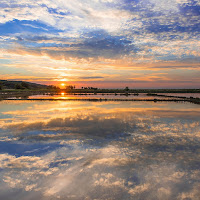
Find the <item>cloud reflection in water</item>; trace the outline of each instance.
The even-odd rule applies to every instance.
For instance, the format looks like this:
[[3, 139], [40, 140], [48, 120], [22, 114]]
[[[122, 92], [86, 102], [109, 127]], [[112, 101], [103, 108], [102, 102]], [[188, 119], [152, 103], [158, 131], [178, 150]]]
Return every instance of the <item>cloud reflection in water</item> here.
[[1, 126], [0, 131], [0, 181], [1, 186], [0, 196], [5, 199], [122, 199], [197, 199], [200, 195], [199, 189], [200, 183], [200, 158], [199, 153], [200, 145], [199, 106], [191, 104], [163, 103], [121, 102], [98, 102], [94, 103], [80, 102], [17, 102], [9, 103], [5, 101], [0, 105], [3, 109], [0, 115]]

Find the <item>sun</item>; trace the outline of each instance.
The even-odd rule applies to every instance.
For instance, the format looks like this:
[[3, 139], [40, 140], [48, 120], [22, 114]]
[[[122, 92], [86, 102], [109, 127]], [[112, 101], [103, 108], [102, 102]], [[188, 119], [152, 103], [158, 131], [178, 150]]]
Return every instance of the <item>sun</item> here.
[[64, 87], [65, 85], [65, 83], [61, 83], [60, 85]]

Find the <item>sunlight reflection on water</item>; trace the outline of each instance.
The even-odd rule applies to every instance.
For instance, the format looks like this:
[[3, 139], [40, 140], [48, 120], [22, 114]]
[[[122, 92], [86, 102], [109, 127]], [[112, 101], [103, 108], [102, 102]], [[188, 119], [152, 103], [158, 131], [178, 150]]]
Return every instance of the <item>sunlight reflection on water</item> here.
[[1, 199], [128, 199], [196, 199], [200, 196], [199, 188], [200, 184], [200, 158], [199, 154], [200, 146], [200, 107], [194, 104], [186, 103], [179, 103], [123, 102], [64, 102], [60, 101], [54, 102], [14, 101], [16, 102], [1, 101], [0, 106], [0, 168], [1, 184], [0, 195]]
[[[27, 98], [30, 99], [156, 99], [154, 98], [163, 99], [170, 99], [170, 97], [158, 96], [149, 96], [145, 93], [141, 93], [136, 95], [132, 94], [127, 95], [124, 93], [115, 93], [117, 94], [109, 93], [102, 93], [97, 94], [91, 93], [80, 93], [70, 94], [62, 92], [63, 93], [58, 94], [54, 94], [36, 95], [31, 95], [26, 97], [25, 98], [26, 100]], [[25, 97], [18, 97], [9, 97], [6, 99], [24, 99], [24, 98]], [[184, 98], [184, 96], [188, 96], [188, 94], [182, 94]], [[175, 96], [173, 99], [177, 99]], [[178, 94], [175, 95], [178, 96]], [[171, 94], [166, 94], [169, 95]], [[191, 93], [190, 95], [192, 95]], [[196, 93], [195, 95], [197, 95]]]

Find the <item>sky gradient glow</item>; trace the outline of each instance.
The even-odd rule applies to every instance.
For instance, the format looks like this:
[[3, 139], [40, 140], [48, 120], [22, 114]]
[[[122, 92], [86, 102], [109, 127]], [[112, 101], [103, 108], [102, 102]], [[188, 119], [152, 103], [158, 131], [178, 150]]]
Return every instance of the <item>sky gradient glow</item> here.
[[200, 86], [200, 14], [200, 0], [72, 0], [0, 0], [0, 79], [28, 81], [47, 84], [57, 84], [61, 82], [68, 84], [74, 84], [78, 87], [85, 86], [95, 86], [103, 88], [118, 88], [128, 86], [132, 88], [199, 88]]

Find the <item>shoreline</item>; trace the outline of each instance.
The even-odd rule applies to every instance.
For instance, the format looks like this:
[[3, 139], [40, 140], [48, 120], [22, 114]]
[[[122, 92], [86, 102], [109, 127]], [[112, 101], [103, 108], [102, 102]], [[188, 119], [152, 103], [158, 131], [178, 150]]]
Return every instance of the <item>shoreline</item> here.
[[[191, 96], [195, 94], [200, 94], [200, 89], [169, 89], [171, 90], [161, 89], [157, 90], [157, 89], [136, 90], [130, 89], [128, 91], [117, 89], [118, 90], [101, 89], [94, 91], [95, 90], [74, 89], [72, 90], [17, 90], [9, 90], [11, 91], [1, 90], [0, 93], [0, 101], [4, 100], [11, 101], [17, 101], [15, 100], [22, 101], [59, 101], [140, 101], [159, 102], [163, 101], [174, 102], [189, 102], [197, 104], [200, 104], [200, 98]], [[66, 97], [51, 98], [51, 96], [58, 95], [62, 94], [67, 95], [73, 95], [75, 98], [64, 98]], [[134, 96], [139, 96], [144, 93], [146, 96], [150, 96], [153, 98], [134, 98]], [[40, 98], [42, 97], [34, 98], [30, 97], [36, 95], [48, 95], [48, 98]], [[116, 98], [106, 98], [106, 95], [112, 95]], [[181, 94], [192, 94], [189, 96], [181, 96]], [[81, 98], [77, 96], [84, 96], [84, 95], [90, 98]], [[125, 96], [128, 98], [120, 98], [120, 96]], [[179, 93], [179, 96], [174, 95], [172, 94]], [[97, 95], [99, 96], [96, 98], [91, 96]]]
[[111, 101], [139, 101], [156, 102], [188, 102], [198, 104], [200, 104], [200, 100], [198, 99], [188, 99], [190, 98], [184, 99], [153, 99], [110, 99], [102, 98], [96, 99], [92, 98], [90, 99], [60, 99], [62, 98], [54, 99], [50, 98], [48, 99], [25, 99], [27, 98], [23, 99], [22, 98], [20, 99], [1, 99], [0, 101], [90, 101], [94, 102]]

